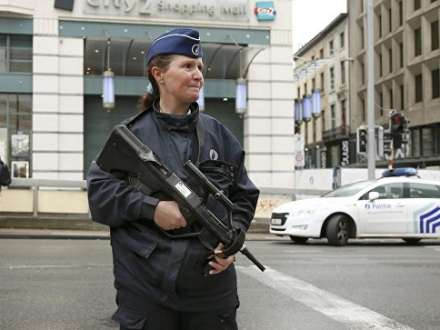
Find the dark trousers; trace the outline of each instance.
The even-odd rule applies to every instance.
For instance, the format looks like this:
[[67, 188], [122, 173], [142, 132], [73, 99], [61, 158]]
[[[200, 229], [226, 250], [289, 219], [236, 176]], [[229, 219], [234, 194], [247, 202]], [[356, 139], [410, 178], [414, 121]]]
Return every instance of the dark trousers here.
[[[155, 305], [154, 310], [150, 312], [145, 325], [141, 330], [221, 330], [238, 330], [236, 319], [236, 312], [235, 307], [233, 310], [216, 312], [178, 312], [165, 308], [161, 306]], [[133, 330], [133, 329], [122, 327], [121, 325], [120, 330]]]

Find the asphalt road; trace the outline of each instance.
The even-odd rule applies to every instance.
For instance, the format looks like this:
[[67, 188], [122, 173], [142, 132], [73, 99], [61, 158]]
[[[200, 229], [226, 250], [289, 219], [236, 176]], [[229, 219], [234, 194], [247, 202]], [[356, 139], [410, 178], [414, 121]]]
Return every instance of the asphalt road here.
[[[344, 329], [440, 329], [440, 284], [440, 241], [433, 241], [417, 246], [408, 246], [398, 240], [386, 241], [355, 241], [343, 248], [330, 247], [323, 241], [315, 241], [303, 246], [291, 244], [288, 240], [267, 241], [248, 241], [248, 247], [269, 269], [264, 273], [260, 273], [241, 255], [237, 261], [241, 304], [238, 318], [240, 330]], [[112, 280], [111, 252], [108, 240], [28, 239], [0, 239], [0, 329], [95, 329], [118, 329], [117, 325], [109, 319], [115, 308]]]

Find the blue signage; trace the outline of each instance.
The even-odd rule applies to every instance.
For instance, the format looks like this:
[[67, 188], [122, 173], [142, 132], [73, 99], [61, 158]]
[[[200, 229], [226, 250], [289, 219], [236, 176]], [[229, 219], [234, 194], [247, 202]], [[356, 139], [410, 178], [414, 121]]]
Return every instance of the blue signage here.
[[273, 21], [275, 20], [276, 12], [273, 1], [258, 1], [257, 3], [256, 1], [255, 14], [258, 21]]

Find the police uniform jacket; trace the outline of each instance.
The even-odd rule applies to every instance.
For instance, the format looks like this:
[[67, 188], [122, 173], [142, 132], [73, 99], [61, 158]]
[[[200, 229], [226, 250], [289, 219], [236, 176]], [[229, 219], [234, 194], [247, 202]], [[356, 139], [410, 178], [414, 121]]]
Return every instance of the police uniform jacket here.
[[[118, 178], [102, 170], [93, 161], [87, 178], [89, 203], [93, 220], [109, 226], [110, 230], [118, 308], [115, 317], [122, 324], [134, 325], [143, 319], [143, 302], [154, 302], [179, 311], [209, 311], [238, 307], [235, 269], [233, 265], [218, 275], [203, 276], [203, 269], [207, 258], [211, 253], [197, 238], [187, 239], [169, 239], [158, 229], [153, 220], [154, 211], [160, 199], [153, 194], [148, 195], [129, 180]], [[158, 156], [162, 163], [184, 181], [188, 179], [183, 166], [190, 158], [218, 188], [222, 189], [234, 204], [233, 217], [233, 225], [247, 231], [253, 217], [259, 193], [257, 189], [248, 177], [244, 165], [244, 152], [238, 141], [229, 130], [214, 118], [204, 113], [199, 113], [197, 104], [193, 103], [190, 108], [192, 112], [184, 117], [161, 113], [153, 106], [127, 123], [130, 130]], [[222, 217], [222, 209], [212, 201], [209, 207], [216, 214]]]

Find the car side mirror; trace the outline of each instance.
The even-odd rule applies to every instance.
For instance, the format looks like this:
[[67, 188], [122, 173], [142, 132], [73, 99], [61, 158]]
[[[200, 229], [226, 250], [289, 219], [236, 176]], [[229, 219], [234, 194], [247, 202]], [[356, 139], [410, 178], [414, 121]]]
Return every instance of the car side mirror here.
[[370, 201], [373, 201], [379, 198], [379, 192], [373, 191], [371, 193], [370, 191], [368, 197]]

